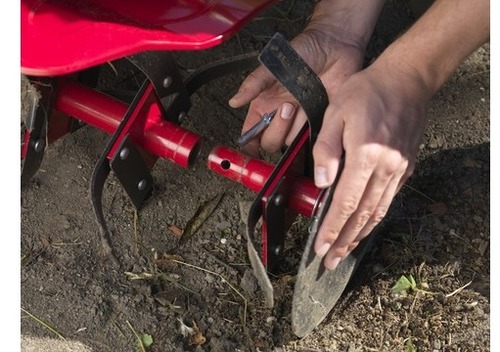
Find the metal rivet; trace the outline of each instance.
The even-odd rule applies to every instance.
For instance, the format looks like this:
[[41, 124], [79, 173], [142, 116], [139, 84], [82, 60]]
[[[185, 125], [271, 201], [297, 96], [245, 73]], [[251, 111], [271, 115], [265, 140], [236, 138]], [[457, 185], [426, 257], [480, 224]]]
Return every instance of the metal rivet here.
[[44, 142], [41, 140], [39, 140], [35, 142], [34, 147], [35, 152], [37, 152], [38, 153], [42, 151], [44, 147]]
[[172, 83], [173, 82], [173, 78], [171, 76], [167, 76], [163, 81], [163, 86], [164, 88], [168, 88]]
[[283, 195], [279, 194], [280, 195], [277, 195], [274, 201], [274, 204], [277, 206], [283, 205], [282, 204], [284, 200], [284, 199]]
[[130, 151], [127, 147], [123, 147], [125, 148], [122, 148], [119, 155], [122, 160], [125, 160], [128, 156]]
[[147, 181], [144, 179], [142, 179], [138, 184], [138, 189], [139, 191], [143, 191], [146, 187], [147, 185]]
[[186, 112], [180, 112], [178, 117], [178, 121], [180, 122], [184, 121], [183, 120], [186, 116]]
[[275, 255], [280, 255], [281, 251], [281, 245], [280, 247], [279, 245], [275, 247], [273, 251]]

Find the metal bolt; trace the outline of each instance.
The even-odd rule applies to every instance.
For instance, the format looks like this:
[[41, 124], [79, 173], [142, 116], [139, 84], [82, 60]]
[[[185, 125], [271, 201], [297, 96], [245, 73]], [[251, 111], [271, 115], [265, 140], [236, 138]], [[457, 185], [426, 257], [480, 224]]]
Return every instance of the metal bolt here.
[[138, 190], [141, 191], [145, 190], [145, 189], [147, 185], [147, 181], [144, 179], [142, 179], [138, 184]]
[[284, 199], [283, 195], [279, 194], [280, 195], [277, 195], [274, 201], [274, 204], [277, 206], [281, 206], [283, 203]]
[[130, 152], [130, 151], [127, 147], [123, 147], [125, 148], [122, 148], [119, 155], [122, 160], [125, 160], [128, 156]]
[[35, 152], [37, 152], [38, 153], [42, 151], [44, 147], [44, 142], [43, 140], [39, 140], [35, 142], [34, 147]]
[[168, 88], [172, 83], [173, 82], [173, 78], [171, 76], [167, 76], [163, 81], [163, 86], [164, 88]]
[[181, 122], [183, 121], [186, 116], [186, 112], [180, 112], [178, 117], [178, 121]]
[[277, 245], [279, 246], [274, 247], [273, 251], [275, 255], [280, 255], [282, 247], [281, 249], [281, 246]]

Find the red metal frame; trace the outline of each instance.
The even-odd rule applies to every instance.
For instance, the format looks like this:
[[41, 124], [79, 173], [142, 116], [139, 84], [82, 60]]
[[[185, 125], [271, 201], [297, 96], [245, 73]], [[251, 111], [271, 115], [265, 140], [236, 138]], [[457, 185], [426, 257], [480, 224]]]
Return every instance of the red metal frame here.
[[[49, 119], [48, 138], [50, 143], [71, 130], [72, 117], [113, 135], [127, 114], [128, 118], [107, 155], [108, 160], [112, 160], [120, 144], [128, 135], [136, 145], [151, 154], [147, 164], [151, 167], [157, 157], [166, 158], [185, 168], [189, 167], [200, 153], [201, 137], [164, 118], [164, 111], [151, 82], [145, 89], [134, 105], [129, 105], [71, 79], [70, 75], [93, 66], [141, 52], [153, 50], [201, 50], [218, 45], [235, 33], [258, 13], [279, 0], [171, 0], [146, 0], [139, 2], [135, 0], [21, 0], [21, 72], [29, 76], [47, 76], [55, 78], [57, 90], [53, 100], [53, 108]], [[309, 130], [303, 129], [299, 138], [287, 155], [287, 159], [277, 167], [263, 161], [249, 158], [235, 150], [220, 146], [213, 149], [208, 158], [207, 165], [209, 169], [239, 183], [258, 193], [270, 182], [261, 200], [262, 209], [266, 209], [270, 198], [281, 182], [285, 179], [286, 207], [294, 214], [300, 214], [311, 217], [321, 193], [311, 179], [295, 174], [293, 168], [297, 158], [309, 139]], [[262, 262], [267, 265], [267, 228], [264, 210], [263, 217], [262, 250]], [[22, 159], [26, 156], [26, 147], [30, 139], [30, 131], [25, 131]]]
[[[276, 165], [252, 158], [228, 147], [219, 146], [214, 148], [208, 156], [207, 167], [211, 170], [221, 175], [239, 183], [255, 192], [259, 192], [269, 178]], [[288, 185], [289, 192], [287, 196], [287, 207], [294, 212], [309, 217], [312, 215], [315, 204], [320, 194], [321, 190], [316, 187], [311, 179], [306, 177], [294, 175], [286, 165], [281, 174], [289, 176], [291, 181]], [[297, 147], [297, 152], [302, 146], [302, 145]], [[266, 197], [272, 192], [267, 192]], [[277, 177], [276, 185], [279, 180]], [[274, 190], [274, 187], [269, 188]]]
[[[137, 145], [159, 157], [168, 159], [185, 168], [189, 167], [195, 159], [200, 148], [201, 139], [198, 135], [162, 118], [162, 111], [151, 83], [143, 94], [134, 114], [137, 116], [129, 121], [122, 134], [130, 134], [132, 139]], [[55, 109], [93, 126], [110, 134], [115, 132], [119, 124], [130, 106], [109, 96], [68, 79], [61, 79], [58, 83], [58, 92], [54, 105]], [[109, 154], [109, 160], [114, 154], [116, 150], [112, 149]], [[122, 135], [119, 139], [124, 139]]]

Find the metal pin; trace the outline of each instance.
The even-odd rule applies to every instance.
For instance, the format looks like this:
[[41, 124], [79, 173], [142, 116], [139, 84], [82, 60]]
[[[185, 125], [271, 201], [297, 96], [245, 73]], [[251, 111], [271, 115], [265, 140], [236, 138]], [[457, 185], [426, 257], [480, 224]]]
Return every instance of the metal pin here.
[[274, 111], [267, 113], [263, 115], [261, 120], [252, 127], [237, 139], [237, 144], [241, 147], [245, 145], [270, 125], [277, 111], [278, 110], [274, 110]]

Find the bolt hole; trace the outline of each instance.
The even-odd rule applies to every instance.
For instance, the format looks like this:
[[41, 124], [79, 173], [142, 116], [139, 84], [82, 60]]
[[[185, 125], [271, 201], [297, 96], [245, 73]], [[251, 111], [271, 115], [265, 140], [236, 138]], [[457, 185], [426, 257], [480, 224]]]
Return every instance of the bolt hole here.
[[222, 169], [225, 170], [229, 170], [231, 166], [231, 162], [228, 160], [223, 160], [220, 164]]

